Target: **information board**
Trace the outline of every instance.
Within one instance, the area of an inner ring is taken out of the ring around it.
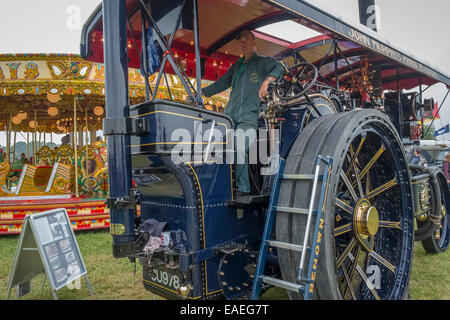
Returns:
[[[80,252],[66,209],[62,208],[31,215],[26,217],[24,221],[24,226],[21,233],[8,284],[7,293],[7,299],[8,299],[12,288],[23,285],[30,281],[35,276],[45,272],[50,283],[54,297],[57,299],[56,291],[72,283],[76,280],[84,276],[91,294],[92,290],[87,275],[87,271]]]

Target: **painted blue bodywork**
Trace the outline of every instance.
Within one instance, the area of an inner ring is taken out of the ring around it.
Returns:
[[[174,248],[179,257],[181,271],[190,272],[190,280],[194,289],[189,297],[193,298],[214,296],[221,293],[221,287],[218,281],[217,272],[222,255],[217,253],[216,248],[232,243],[238,243],[257,249],[262,235],[266,210],[265,206],[252,205],[243,209],[239,209],[229,204],[234,198],[233,165],[225,163],[190,161],[179,164],[175,163],[171,156],[171,151],[179,140],[176,135],[173,141],[172,133],[178,129],[183,129],[194,137],[201,123],[203,134],[207,137],[206,131],[210,128],[214,119],[217,128],[223,133],[223,143],[227,138],[224,130],[234,128],[231,120],[224,115],[169,101],[155,101],[132,107],[130,113],[131,118],[147,118],[150,124],[151,132],[145,135],[132,137],[130,147],[132,158],[133,179],[138,189],[141,208],[141,222],[151,218],[167,223],[163,231],[181,231],[185,236],[185,240]],[[305,107],[295,107],[284,111],[283,116],[285,125],[282,131],[280,154],[285,157],[302,128],[308,111]],[[198,151],[205,150],[207,143],[207,141],[196,140],[192,147]],[[143,283],[155,289],[158,285],[146,278]],[[223,157],[225,158],[226,145],[222,145]]]

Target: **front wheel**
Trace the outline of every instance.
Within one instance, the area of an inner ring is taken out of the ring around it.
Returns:
[[[422,245],[427,253],[435,254],[445,252],[448,248],[450,240],[450,222],[448,218],[448,213],[450,209],[450,195],[447,182],[445,177],[441,171],[437,176],[439,187],[440,196],[442,209],[441,210],[441,217],[439,225],[435,231],[429,237],[422,241]]]
[[[402,299],[407,295],[413,250],[413,235],[414,231],[411,182],[407,163],[399,137],[389,119],[382,113],[372,110],[359,110],[346,113],[329,115],[318,118],[305,128],[294,144],[286,160],[285,174],[313,174],[317,156],[331,156],[334,160],[334,166],[325,192],[327,196],[323,206],[324,222],[324,232],[318,261],[314,295],[313,299],[351,299],[355,300],[376,299]],[[278,205],[285,207],[309,208],[312,185],[311,181],[282,181]],[[277,213],[276,228],[277,240],[291,243],[302,244],[306,228],[306,216]],[[299,259],[299,253],[279,249],[278,254],[283,279],[290,282],[296,282]],[[287,292],[292,299],[302,298],[299,294]],[[317,193],[315,202],[317,205],[320,192]]]

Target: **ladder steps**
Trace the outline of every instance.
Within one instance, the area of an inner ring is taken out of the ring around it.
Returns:
[[[308,290],[315,281],[315,277],[302,277],[304,271],[308,274],[312,274],[314,260],[318,259],[318,253],[313,252],[312,249],[318,242],[319,230],[323,226],[319,223],[323,215],[322,209],[327,194],[326,189],[333,162],[331,157],[324,158],[320,155],[318,158],[314,175],[308,174],[283,174],[285,166],[285,160],[281,159],[278,173],[275,178],[273,191],[270,197],[269,208],[265,223],[264,231],[262,239],[255,277],[252,290],[251,299],[255,300],[259,298],[261,292],[261,288],[263,283],[295,292],[302,293],[304,300],[310,300],[312,291]],[[300,252],[300,262],[298,268],[297,277],[301,280],[302,286],[296,282],[290,282],[264,275],[265,267],[269,249],[268,247],[273,247]],[[312,243],[308,243],[308,237],[304,237],[302,245],[272,240],[271,237],[275,220],[275,214],[279,212],[301,214],[307,217],[305,234],[309,235],[311,227],[313,231]],[[309,180],[313,182],[313,188],[311,193],[309,209],[291,207],[277,206],[280,190],[280,186],[283,180],[299,181],[300,180]],[[319,203],[314,202],[319,178],[322,180],[321,185]],[[319,174],[321,161],[326,163],[322,176]],[[305,257],[309,251],[310,258]]]
[[[275,285],[273,286],[284,288],[284,289],[296,292],[304,291],[305,290],[305,286],[294,283],[289,282],[282,280],[266,276],[260,276],[263,282],[270,285]]]
[[[266,244],[273,247],[291,250],[300,252],[303,250],[303,246],[301,245],[294,244],[283,242],[278,241],[274,241],[268,240],[270,241],[266,241]]]
[[[308,209],[301,208],[283,207],[279,206],[275,206],[274,209],[274,211],[278,212],[293,213],[299,214],[303,214],[307,215],[309,211]],[[315,210],[313,210],[312,214],[316,214],[318,212]]]
[[[282,180],[283,179],[290,180],[312,180],[315,178],[314,174],[285,174],[281,175]],[[323,179],[323,175],[320,175],[319,174],[318,179]]]

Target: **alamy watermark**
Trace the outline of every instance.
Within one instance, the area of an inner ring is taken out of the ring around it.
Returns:
[[[69,265],[67,269],[67,274],[71,276],[71,277],[75,277],[79,275],[80,273],[80,269],[77,264],[71,264],[73,265]],[[72,281],[71,281],[67,284],[67,288],[71,290],[75,290],[73,289],[80,290],[81,288],[81,279],[79,276],[78,278]]]
[[[368,279],[367,285],[370,290],[375,289],[381,289],[381,271],[379,266],[377,265],[369,265],[366,270],[366,274],[368,275],[367,279]]]
[[[261,171],[261,175],[271,175],[276,173],[279,156],[279,144],[275,142],[279,140],[279,130],[275,129],[269,132],[263,128],[257,130],[252,128],[244,129],[219,129],[214,121],[207,130],[203,131],[203,123],[200,121],[195,121],[193,135],[191,130],[181,128],[172,131],[170,144],[175,144],[170,155],[175,164],[185,163],[226,164],[260,164],[264,166]]]
[[[81,290],[81,278],[79,278],[75,280],[70,282],[67,284],[67,288],[71,290]]]
[[[369,15],[365,24],[369,29],[380,31],[381,29],[381,11],[379,6],[377,5],[370,5],[369,7],[368,5],[366,12]]]

